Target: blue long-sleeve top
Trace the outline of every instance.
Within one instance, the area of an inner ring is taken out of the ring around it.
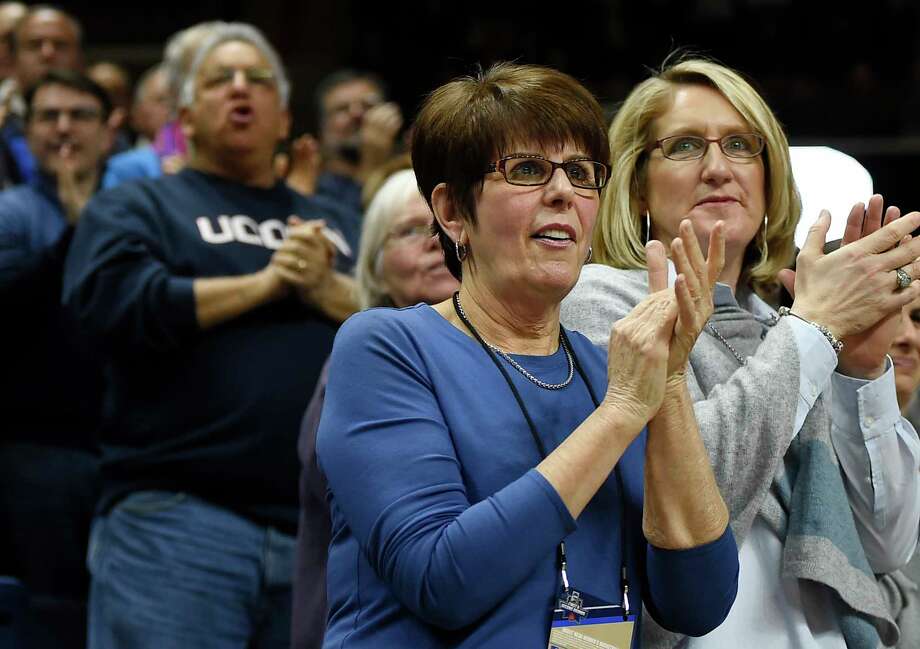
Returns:
[[[642,600],[660,624],[686,634],[700,635],[716,627],[725,617],[737,592],[737,548],[729,530],[712,543],[685,551],[663,550],[647,544],[641,532],[645,430],[626,450],[619,463],[625,485],[624,512],[613,473],[575,521],[555,490],[534,468],[542,458],[505,380],[478,343],[458,330],[427,305],[403,309],[376,309],[353,316],[339,331],[332,354],[326,400],[317,437],[317,458],[329,484],[332,532],[328,564],[329,614],[324,648],[354,649],[368,647],[546,647],[551,610],[561,587],[555,548],[565,540],[571,587],[620,604],[621,527],[626,526],[626,549],[632,609]],[[595,409],[588,390],[578,375],[565,389],[551,392],[538,387],[507,367],[550,453]],[[598,396],[606,387],[605,353],[573,331],[569,338]],[[562,382],[569,368],[562,349],[553,355],[516,357],[531,373],[548,382]]]

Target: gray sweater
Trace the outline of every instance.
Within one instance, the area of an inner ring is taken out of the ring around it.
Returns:
[[[818,396],[797,436],[794,426],[800,388],[798,348],[789,324],[776,318],[757,296],[739,291],[738,301],[719,305],[710,320],[726,341],[748,361],[742,367],[727,346],[705,331],[698,339],[689,358],[688,385],[701,435],[713,461],[714,474],[730,512],[731,526],[740,547],[759,514],[784,542],[783,572],[785,576],[816,581],[833,590],[841,604],[840,625],[849,648],[874,649],[880,639],[891,645],[898,636],[890,611],[861,547],[830,437],[831,424],[824,395]],[[575,288],[562,304],[561,323],[584,334],[596,344],[607,346],[612,325],[648,295],[646,270],[621,270],[594,264],[585,267]],[[643,624],[643,647],[678,647],[683,639],[651,623]]]

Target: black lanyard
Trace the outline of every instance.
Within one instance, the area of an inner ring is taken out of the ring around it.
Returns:
[[[474,336],[501,373],[512,393],[528,425],[530,432],[542,459],[546,458],[548,453],[544,443],[540,436],[519,392],[498,358],[465,315],[459,303],[459,292],[454,292],[453,297],[453,306],[458,316]],[[622,516],[621,529],[621,581],[623,597],[622,605],[625,615],[629,615],[628,585],[626,551],[627,547],[626,530],[626,519],[627,515],[625,493],[621,472],[618,463],[613,467],[620,499]],[[595,407],[599,407],[600,403],[592,387],[564,330],[560,324],[560,337],[564,342],[570,353],[577,372],[584,383]],[[557,554],[557,566],[561,575],[564,589],[568,593],[569,587],[566,569],[567,561],[564,542],[560,542]]]

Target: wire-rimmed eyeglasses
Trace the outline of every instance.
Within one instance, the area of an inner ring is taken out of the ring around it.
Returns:
[[[215,88],[223,86],[228,86],[234,83],[236,78],[237,73],[241,73],[247,84],[254,86],[258,86],[270,88],[275,87],[277,82],[275,74],[271,68],[251,67],[252,68],[222,66],[212,71],[203,79],[203,84],[205,88]]]
[[[720,138],[707,138],[691,135],[674,135],[656,141],[654,148],[659,148],[664,156],[669,159],[679,161],[695,160],[700,159],[704,156],[710,143],[718,143],[721,150],[728,157],[744,159],[754,158],[761,154],[765,145],[765,139],[758,133],[737,133],[726,135]]]

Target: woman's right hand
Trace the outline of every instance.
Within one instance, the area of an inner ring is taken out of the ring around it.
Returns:
[[[781,279],[794,296],[792,311],[800,317],[826,326],[838,339],[865,331],[893,312],[920,296],[920,261],[920,237],[898,244],[908,235],[920,226],[920,212],[912,212],[889,223],[876,231],[829,254],[824,254],[823,248],[830,223],[830,213],[823,211],[811,229],[798,257],[795,272],[781,273]],[[910,287],[898,291],[896,271],[902,267],[914,280]]]
[[[667,381],[675,377],[682,379],[691,349],[713,310],[712,291],[724,263],[724,226],[720,221],[712,231],[707,257],[704,259],[691,223],[687,219],[680,224],[680,235],[671,243],[672,255],[678,274],[674,289],[667,289],[668,267],[664,247],[659,241],[650,241],[647,250],[650,295],[612,328],[608,350],[608,391],[606,401],[629,413],[643,425],[657,413],[663,399]],[[661,356],[665,364],[661,368]]]
[[[657,412],[663,400],[668,373],[669,345],[678,315],[678,309],[673,290],[669,289],[653,293],[640,303],[625,317],[613,324],[608,349],[608,387],[604,402],[605,406],[614,410],[617,418],[637,433]]]

